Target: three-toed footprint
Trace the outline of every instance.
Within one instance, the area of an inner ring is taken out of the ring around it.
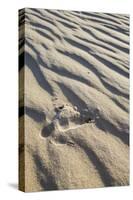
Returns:
[[[42,135],[43,137],[54,136],[62,132],[65,132],[69,130],[75,129],[79,127],[83,124],[86,123],[91,123],[95,121],[89,116],[87,112],[84,112],[84,114],[80,113],[77,108],[76,106],[72,106],[67,104],[61,104],[57,106],[56,105],[55,110],[56,114],[55,115],[51,122],[44,126],[43,130],[42,131]]]

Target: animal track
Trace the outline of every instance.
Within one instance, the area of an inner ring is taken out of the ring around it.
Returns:
[[[76,106],[74,106],[74,107],[67,104],[62,104],[57,106],[55,106],[55,111],[56,113],[52,121],[45,126],[44,127],[42,131],[42,135],[43,137],[54,136],[56,134],[63,132],[67,132],[69,130],[75,129],[86,123],[93,123],[96,121],[90,117],[87,109],[83,112],[79,112]]]

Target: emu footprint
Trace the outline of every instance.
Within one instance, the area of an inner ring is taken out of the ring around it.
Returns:
[[[62,104],[64,105],[59,105],[59,106],[55,108],[56,114],[53,119],[48,125],[43,128],[41,135],[44,137],[53,136],[61,132],[65,132],[69,130],[75,129],[79,127],[83,124],[88,123],[93,123],[95,122],[92,118],[88,117],[88,113],[81,114],[77,109],[77,107],[73,107],[67,104]]]

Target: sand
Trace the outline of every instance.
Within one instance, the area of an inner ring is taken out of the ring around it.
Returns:
[[[129,16],[125,14],[89,13],[84,12],[34,9],[27,8],[19,11],[20,24],[19,29],[20,79],[20,95],[19,99],[20,105],[20,125],[21,129],[20,134],[20,159],[21,163],[20,170],[20,189],[27,192],[35,191],[88,188],[112,186],[124,186],[129,184]]]

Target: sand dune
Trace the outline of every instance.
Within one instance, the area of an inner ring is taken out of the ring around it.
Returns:
[[[20,80],[24,80],[24,87],[20,83],[20,126],[25,125],[24,137],[23,138],[23,130],[20,134],[20,160],[25,159],[25,167],[20,169],[20,189],[27,191],[34,191],[64,189],[101,187],[108,186],[120,186],[129,184],[129,97],[129,16],[123,14],[93,13],[70,11],[35,9],[27,8],[19,11],[19,32],[20,76]],[[25,112],[21,112],[24,106]]]

